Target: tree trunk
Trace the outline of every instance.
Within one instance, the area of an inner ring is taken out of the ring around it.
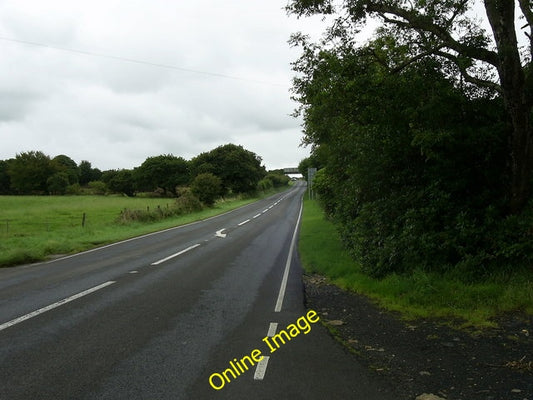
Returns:
[[[533,131],[530,118],[531,109],[526,92],[525,75],[520,59],[515,29],[515,2],[508,0],[485,0],[485,6],[488,18],[490,22],[498,51],[499,61],[498,70],[505,104],[512,123],[513,131],[511,139],[511,167],[512,177],[510,191],[510,211],[514,214],[520,213],[528,201],[531,191],[531,184],[533,164]]]

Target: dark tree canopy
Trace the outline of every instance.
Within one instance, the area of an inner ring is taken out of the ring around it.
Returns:
[[[113,192],[118,193],[122,193],[128,196],[133,196],[135,193],[135,186],[133,172],[132,170],[124,169],[120,170],[113,170],[107,171],[103,173],[102,178],[107,185],[108,188]]]
[[[508,271],[529,267],[533,261],[533,242],[530,229],[533,211],[528,203],[531,195],[514,185],[518,181],[530,183],[531,177],[520,173],[519,169],[530,164],[529,146],[515,148],[519,136],[530,141],[531,126],[524,131],[513,120],[511,106],[500,75],[491,76],[491,64],[482,59],[489,54],[501,55],[465,15],[471,1],[339,1],[342,14],[321,43],[313,43],[301,35],[294,35],[293,43],[301,47],[303,55],[295,62],[294,97],[301,105],[296,113],[303,117],[304,143],[312,146],[312,156],[322,168],[316,176],[316,188],[328,214],[337,223],[344,243],[366,272],[377,276],[415,270],[452,272],[465,279],[478,277],[494,271]],[[373,40],[361,45],[354,42],[354,29],[369,16],[380,17],[383,23]],[[301,1],[291,2],[292,10],[300,13],[335,12],[335,8],[327,1]],[[446,36],[436,25],[447,27],[452,47],[446,47]],[[518,113],[527,120],[532,106]],[[522,167],[517,169],[514,161],[521,158]],[[524,97],[527,88],[515,87]],[[529,68],[523,58],[523,74]],[[310,163],[305,159],[302,168]]]
[[[220,178],[225,192],[242,193],[253,192],[256,188],[259,181],[266,173],[264,167],[261,166],[261,158],[254,153],[245,149],[241,146],[231,144],[227,144],[216,148],[210,151],[199,155],[191,160],[194,171],[200,173],[212,173]]]
[[[353,36],[369,18],[377,18],[381,23],[379,37],[394,41],[395,52],[383,51],[382,42],[375,42],[377,46],[368,46],[366,50],[391,73],[396,73],[419,60],[429,58],[443,62],[443,71],[459,85],[471,84],[471,94],[484,95],[496,94],[502,97],[512,128],[509,132],[509,160],[511,175],[509,189],[509,208],[514,213],[520,212],[526,205],[530,197],[533,165],[533,126],[531,120],[533,101],[533,70],[531,62],[533,43],[533,14],[530,0],[483,0],[485,17],[491,27],[491,32],[486,32],[471,15],[475,14],[474,1],[465,0],[292,0],[287,8],[289,12],[299,15],[326,14],[337,16],[334,24],[328,32],[329,43],[341,42],[342,46],[357,47]],[[518,38],[526,39],[526,47],[520,48]],[[515,17],[518,12],[521,18],[518,26]]]
[[[69,184],[79,183],[80,174],[80,170],[77,165],[76,162],[69,157],[65,155],[58,155],[52,159],[52,163],[53,167],[58,173],[62,173],[66,174],[67,178]]]
[[[6,161],[0,160],[0,194],[8,194],[11,192],[11,188],[10,177],[8,171],[8,161]]]
[[[86,185],[92,181],[97,181],[101,179],[102,172],[96,168],[92,168],[92,163],[86,160],[81,161],[79,166],[80,176],[79,181],[80,185]]]
[[[47,179],[53,174],[54,170],[50,157],[39,151],[31,151],[18,154],[15,158],[8,163],[8,172],[11,184],[11,189],[18,194],[35,194],[46,193],[47,189]]]
[[[160,188],[167,192],[175,194],[176,187],[187,184],[190,179],[189,163],[181,157],[177,157],[170,154],[147,158],[139,167],[135,169],[135,177],[137,184],[137,189],[141,191],[153,191],[158,188]]]

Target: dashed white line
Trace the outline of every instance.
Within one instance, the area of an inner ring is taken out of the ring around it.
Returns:
[[[238,224],[238,226],[241,226],[251,221],[249,220],[251,219],[248,219]]]
[[[262,360],[257,364],[256,369],[254,375],[254,380],[263,380],[263,379],[265,375],[269,359],[269,356],[264,356]],[[269,326],[268,332],[267,335],[269,337],[273,337],[276,333],[278,325],[279,324],[275,322],[271,322]]]
[[[260,213],[256,215],[252,218],[255,219],[261,216],[261,213]]]
[[[272,322],[271,322],[269,326],[269,329],[267,335],[269,337],[273,337],[276,333],[278,325],[278,323]]]
[[[265,210],[261,212],[264,213],[268,212],[268,209],[265,209]]]
[[[139,272],[136,270],[131,270],[133,271],[129,271],[129,274],[136,274]]]
[[[102,284],[86,290],[77,294],[71,296],[42,308],[12,320],[0,325],[0,331],[22,322],[46,312],[77,299],[104,288],[115,283],[115,281],[109,281]]]
[[[269,356],[263,356],[263,358],[259,362],[256,367],[256,369],[254,375],[254,380],[263,380],[264,376],[265,375],[269,359]]]
[[[167,257],[157,261],[151,264],[153,266],[155,266],[165,262],[169,260],[185,253],[201,245],[199,244],[195,244],[181,251],[171,255]]]

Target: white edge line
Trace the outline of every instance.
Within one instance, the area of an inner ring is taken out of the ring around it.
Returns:
[[[257,364],[255,373],[254,374],[254,380],[263,380],[267,367],[269,359],[269,356],[263,356],[262,360]]]
[[[158,265],[165,262],[169,260],[185,253],[201,245],[202,244],[196,244],[178,252],[167,257],[152,263],[151,265],[154,266]]]
[[[75,300],[94,292],[104,288],[115,283],[117,281],[109,281],[102,284],[89,289],[61,300],[57,302],[29,313],[0,325],[0,331],[34,317]]]
[[[251,219],[248,219],[238,224],[238,226],[241,226],[251,221],[249,220]]]
[[[300,221],[302,213],[303,205],[302,201],[297,221],[295,227],[291,243],[282,281],[275,308],[274,312],[280,312],[282,307],[283,302],[287,284],[289,272],[291,264],[292,256],[296,240],[298,228]]]

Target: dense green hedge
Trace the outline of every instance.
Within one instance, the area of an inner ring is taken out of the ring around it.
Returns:
[[[533,212],[530,204],[520,215],[510,215],[508,198],[510,177],[508,150],[509,126],[501,99],[493,93],[473,93],[457,85],[447,72],[447,65],[428,59],[413,63],[399,72],[391,73],[364,49],[341,48],[328,50],[307,45],[303,56],[296,65],[297,71],[304,74],[294,83],[305,124],[305,141],[313,146],[313,161],[321,167],[314,184],[327,213],[338,225],[344,243],[366,272],[375,276],[421,269],[428,271],[456,271],[458,275],[470,281],[498,271],[505,272],[533,266]]]

